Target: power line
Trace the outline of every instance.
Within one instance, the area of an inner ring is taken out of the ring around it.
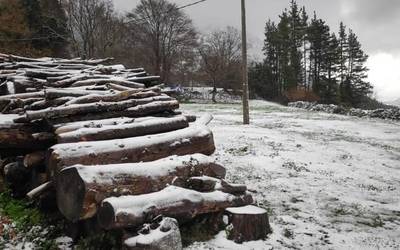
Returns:
[[[179,6],[176,8],[170,7],[172,8],[167,11],[160,14],[162,15],[167,14],[173,11],[174,10],[179,10],[196,5],[208,1],[206,0],[198,0],[198,1],[188,4],[180,6]],[[147,17],[145,18],[137,19],[133,19],[126,22],[127,23],[136,22],[140,22],[145,21],[149,19],[151,19]]]
[[[178,7],[178,9],[181,9],[193,6],[201,3],[206,1],[208,0],[200,0],[189,4]]]

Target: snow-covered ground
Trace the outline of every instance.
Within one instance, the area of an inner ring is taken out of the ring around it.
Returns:
[[[215,239],[205,243],[195,243],[187,249],[400,249],[400,123],[375,119],[368,119],[305,111],[260,101],[251,101],[251,126],[241,126],[240,105],[218,104],[181,104],[182,110],[188,113],[199,115],[210,112],[215,118],[211,125],[217,146],[216,156],[228,171],[227,179],[235,183],[245,183],[254,194],[260,206],[269,209],[273,234],[265,241],[251,242],[239,245],[226,240],[225,233],[221,232]]]

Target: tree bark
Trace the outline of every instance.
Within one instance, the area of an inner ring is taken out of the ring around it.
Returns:
[[[230,184],[225,181],[221,179],[214,178],[209,176],[198,176],[196,177],[192,177],[188,179],[186,184],[186,188],[192,189],[201,192],[207,192],[216,191],[218,190],[223,192],[237,195],[238,194],[244,194],[247,190],[247,189],[246,185],[244,185]]]
[[[174,155],[182,155],[200,153],[210,155],[215,151],[215,147],[212,132],[206,127],[197,125],[171,132],[153,135],[122,139],[104,141],[84,142],[59,144],[51,148],[51,154],[47,163],[49,172],[52,177],[65,167],[77,164],[89,165],[123,163],[147,161],[152,161]]]
[[[162,133],[176,130],[185,128],[189,126],[188,122],[184,116],[178,116],[173,118],[156,118],[141,122],[136,122],[129,124],[120,125],[116,126],[106,126],[99,128],[85,128],[76,130],[76,131],[60,134],[57,137],[58,143],[66,143],[84,141],[94,141],[116,139],[120,139],[124,138],[141,136],[145,135]]]
[[[140,99],[135,99],[118,102],[114,102],[104,103],[100,102],[96,103],[78,104],[73,105],[69,106],[62,106],[53,108],[49,108],[44,110],[32,111],[27,111],[25,115],[22,119],[16,119],[17,122],[22,122],[43,119],[50,119],[69,116],[86,114],[91,113],[97,113],[108,112],[121,111],[127,109],[129,114],[129,108],[139,105],[145,104],[153,102],[160,100],[173,100],[170,97],[161,95],[162,96],[158,96]]]
[[[228,239],[235,241],[236,243],[240,243],[250,241],[262,240],[266,239],[268,234],[272,232],[269,222],[267,211],[264,209],[253,206],[249,206],[234,208],[227,208],[226,212],[228,216],[228,222],[227,233]]]
[[[56,179],[58,208],[65,217],[71,221],[75,221],[89,218],[95,215],[97,209],[97,205],[106,198],[113,196],[144,194],[159,191],[171,184],[178,177],[185,180],[193,176],[198,176],[207,175],[222,178],[225,176],[225,169],[208,157],[198,154],[178,157],[174,156],[151,162],[119,164],[111,165],[85,166],[79,165],[67,168],[61,171]]]
[[[118,93],[110,95],[88,95],[76,98],[66,103],[67,105],[78,104],[90,103],[103,101],[104,102],[114,102],[123,101],[129,99],[138,99],[152,97],[161,95],[160,94],[160,92],[149,91],[143,90],[128,90],[130,91],[125,91]]]
[[[179,102],[169,97],[161,96],[153,99],[157,99],[161,101],[150,102],[146,104],[137,105],[136,107],[124,110],[118,111],[112,111],[100,113],[91,113],[87,114],[64,117],[48,120],[49,123],[55,125],[62,123],[96,120],[112,118],[129,117],[134,118],[139,117],[143,117],[151,115],[157,115],[161,114],[165,112],[171,112],[174,110],[179,108]]]
[[[45,165],[46,151],[39,151],[25,155],[23,163],[26,168],[31,169],[39,167],[43,165]]]
[[[99,85],[111,83],[117,84],[128,87],[133,88],[143,88],[146,86],[143,84],[126,80],[122,79],[124,78],[119,79],[115,78],[110,78],[108,79],[92,79],[77,81],[72,84],[71,83],[71,87],[77,87],[86,86]]]
[[[153,193],[135,196],[123,196],[118,198],[114,197],[105,199],[102,203],[98,213],[99,225],[106,229],[119,228],[134,227],[149,221],[160,215],[170,217],[177,219],[180,223],[192,219],[196,216],[202,214],[217,212],[221,211],[228,207],[244,206],[253,203],[252,195],[236,196],[218,191],[207,193],[202,193],[195,191],[173,186],[169,186],[161,191]]]

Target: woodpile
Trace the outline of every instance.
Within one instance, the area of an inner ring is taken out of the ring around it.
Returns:
[[[124,245],[125,249],[181,249],[181,243],[178,225],[192,220],[200,215],[224,214],[225,209],[250,205],[254,202],[245,185],[230,184],[224,180],[226,169],[209,157],[215,150],[213,134],[207,125],[213,118],[208,115],[197,119],[193,116],[185,115],[178,111],[179,105],[178,101],[166,94],[157,76],[148,75],[142,68],[127,69],[122,65],[103,65],[112,59],[93,60],[42,58],[36,59],[0,54],[0,165],[1,177],[16,196],[39,200],[55,194],[59,211],[72,223],[96,219],[102,228],[135,231],[125,238]],[[269,231],[268,221],[262,220],[255,233],[248,229],[244,233],[249,240],[264,238]]]

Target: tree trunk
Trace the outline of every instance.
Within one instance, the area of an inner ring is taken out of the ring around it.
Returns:
[[[116,102],[123,101],[129,99],[141,99],[150,97],[159,96],[160,92],[156,93],[155,91],[149,91],[141,90],[143,91],[132,90],[128,90],[130,91],[125,91],[118,93],[110,95],[88,95],[76,98],[66,103],[67,105],[78,104],[90,103],[99,102]]]
[[[118,102],[113,102],[105,103],[99,102],[97,103],[79,104],[68,106],[63,106],[36,111],[27,111],[24,118],[13,120],[17,122],[22,122],[43,119],[50,119],[69,116],[86,114],[91,113],[98,113],[107,112],[122,111],[128,109],[129,113],[129,108],[144,104],[150,103],[161,100],[174,100],[168,96],[161,95],[161,96],[152,97],[140,99],[135,99]]]
[[[196,177],[192,177],[188,179],[186,184],[186,188],[192,189],[201,192],[209,192],[218,190],[223,192],[237,195],[240,194],[244,194],[247,190],[247,189],[246,185],[244,185],[230,184],[225,181],[221,179],[214,178],[209,176],[200,176]]]
[[[233,240],[237,243],[240,243],[250,241],[262,240],[266,239],[268,234],[272,233],[271,228],[269,222],[267,211],[264,209],[253,206],[249,206],[233,208],[227,208],[226,212],[228,216],[228,223],[227,232],[228,239]]]
[[[222,178],[225,176],[225,169],[221,166],[217,164],[211,159],[203,155],[196,154],[178,157],[174,156],[151,162],[93,166],[83,166],[79,165],[67,168],[61,171],[56,179],[57,193],[57,200],[59,209],[66,218],[72,221],[89,218],[95,215],[97,209],[97,205],[104,199],[112,196],[144,194],[161,190],[174,181],[178,177],[184,181],[193,176],[198,176],[207,175]]]
[[[120,139],[124,138],[141,136],[145,135],[162,133],[176,130],[185,128],[189,126],[188,122],[184,116],[177,116],[179,117],[167,118],[156,118],[141,122],[136,122],[129,124],[120,125],[116,126],[106,126],[99,128],[85,128],[70,132],[57,135],[58,143],[65,143],[83,141],[94,141],[116,139]]]
[[[131,117],[142,117],[152,115],[157,115],[161,114],[165,112],[171,112],[174,110],[179,108],[179,102],[169,97],[160,96],[159,99],[164,101],[158,101],[150,102],[146,104],[139,105],[129,109],[118,111],[107,112],[99,113],[92,113],[80,115],[77,115],[48,120],[49,123],[55,125],[62,123],[76,122],[81,121],[86,121],[104,119],[110,118]]]
[[[210,155],[215,151],[215,147],[212,133],[207,127],[195,125],[187,128],[171,132],[161,134],[122,139],[104,141],[84,142],[59,144],[51,148],[51,154],[47,163],[49,172],[52,177],[65,167],[77,164],[89,165],[123,163],[147,161],[151,161],[167,157],[171,155],[182,155],[200,153]]]
[[[98,213],[98,219],[101,226],[106,229],[119,228],[134,227],[149,221],[160,215],[174,218],[181,222],[193,219],[197,215],[222,211],[228,207],[244,206],[253,203],[252,197],[247,194],[243,196],[235,196],[218,191],[207,193],[202,193],[195,191],[173,186],[169,186],[161,191],[153,193],[135,196],[122,196],[118,198],[114,197],[106,199],[103,201]]]
[[[25,155],[23,163],[26,168],[31,169],[39,167],[43,165],[45,165],[46,151],[39,151]]]

